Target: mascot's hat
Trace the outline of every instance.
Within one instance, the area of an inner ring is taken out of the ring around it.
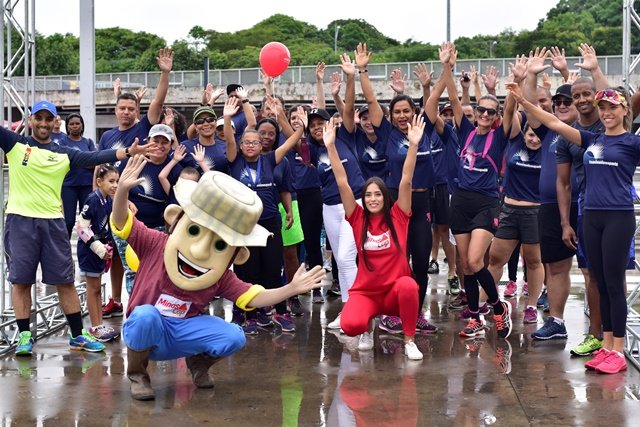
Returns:
[[[210,171],[203,174],[198,182],[180,178],[174,187],[174,192],[177,200],[188,217],[196,223],[213,231],[231,246],[266,246],[267,239],[270,235],[269,231],[257,224],[263,209],[262,203],[257,193],[228,175],[217,171]]]

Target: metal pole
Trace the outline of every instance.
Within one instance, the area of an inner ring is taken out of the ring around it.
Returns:
[[[95,105],[96,103],[95,90],[95,25],[94,0],[78,0],[80,7],[80,104],[80,111],[85,123],[85,129],[84,136],[96,141],[96,116]]]
[[[207,56],[205,56],[204,61],[204,75],[203,84],[204,88],[206,88],[209,82],[210,59],[208,56]]]
[[[337,53],[337,44],[338,34],[341,27],[337,24],[335,24],[334,39],[334,52]]]
[[[449,43],[451,40],[451,0],[447,0],[447,22],[446,35],[446,39]]]
[[[623,83],[624,87],[629,91],[630,57],[630,42],[631,20],[631,8],[633,4],[633,0],[624,0],[623,7],[623,26],[622,49],[622,61]]]

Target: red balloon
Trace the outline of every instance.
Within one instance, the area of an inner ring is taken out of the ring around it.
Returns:
[[[269,42],[261,50],[259,57],[260,64],[264,72],[271,77],[276,77],[280,75],[288,68],[291,58],[289,50],[285,45],[279,42]]]

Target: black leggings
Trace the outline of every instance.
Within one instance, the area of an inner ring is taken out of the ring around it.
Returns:
[[[323,265],[323,261],[320,244],[320,239],[323,220],[322,212],[323,208],[321,193],[319,188],[315,189],[305,189],[297,191],[298,206],[301,224],[304,236],[304,244],[309,268]]]
[[[600,298],[600,307],[604,332],[613,332],[613,336],[619,338],[625,338],[627,314],[627,305],[624,284],[626,269],[629,259],[629,249],[635,230],[635,216],[633,211],[597,210],[586,210],[583,227],[587,258],[590,268],[596,276]]]
[[[266,247],[248,247],[250,252],[250,256],[246,263],[239,265],[234,265],[234,270],[238,278],[248,283],[261,285],[267,289],[272,289],[282,287],[281,267],[283,264],[283,245],[281,231],[281,218],[279,215],[270,219],[257,221],[262,226],[274,235],[267,239]],[[287,313],[286,300],[275,305],[277,313],[282,314]],[[247,318],[255,318],[255,311],[247,311]]]

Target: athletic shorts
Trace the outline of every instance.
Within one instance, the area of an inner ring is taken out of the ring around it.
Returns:
[[[106,260],[101,259],[92,251],[88,245],[78,243],[77,248],[78,263],[81,272],[88,277],[99,277],[103,273],[106,266]]]
[[[9,214],[6,219],[5,226],[5,254],[9,272],[8,279],[11,283],[24,284],[33,284],[36,280],[36,274],[39,263],[42,270],[42,282],[46,284],[55,285],[74,283],[74,265],[71,252],[71,247],[66,224],[64,218],[47,219],[27,217],[16,214]]]
[[[540,243],[538,229],[538,218],[539,206],[519,206],[504,203],[499,216],[499,225],[494,237],[509,240],[517,240],[524,244],[536,244]]]
[[[576,231],[578,238],[577,257],[578,263],[578,267],[581,268],[589,269],[589,264],[588,259],[586,253],[586,249],[584,245],[585,240],[584,237],[583,225],[584,219],[584,214],[582,214],[577,216],[577,227]],[[635,237],[631,242],[629,253],[629,259],[626,268],[628,270],[635,270]]]
[[[432,188],[431,197],[431,220],[433,224],[440,225],[449,225],[450,215],[450,197],[447,184],[439,184]]]
[[[479,193],[456,188],[451,198],[450,221],[450,228],[453,235],[470,233],[475,229],[483,229],[495,234],[498,224],[499,199],[487,196]]]
[[[562,230],[558,203],[540,204],[538,218],[538,228],[542,262],[546,264],[558,262],[574,256],[577,252],[565,245],[562,239]],[[570,210],[570,224],[575,230],[577,226],[577,218],[578,208],[577,203],[571,203]]]
[[[281,202],[278,206],[282,219],[282,228],[281,230],[284,247],[295,245],[304,241],[304,237],[302,229],[297,200],[292,200],[292,204],[291,208],[294,222],[291,228],[287,230],[286,227],[286,213]]]

